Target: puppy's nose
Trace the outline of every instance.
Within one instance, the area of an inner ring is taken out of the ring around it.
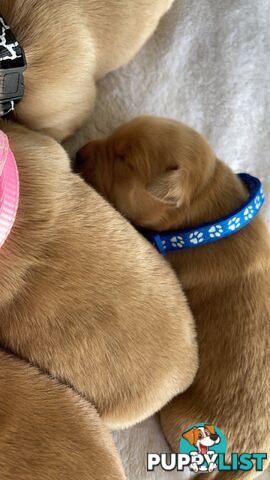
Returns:
[[[84,147],[83,148],[82,147],[77,153],[73,167],[74,172],[77,173],[83,173],[85,169],[90,170],[91,170],[91,166],[93,163],[93,159],[90,160],[90,159]]]
[[[103,146],[104,142],[103,140],[91,140],[77,152],[76,158],[74,164],[74,171],[77,173],[82,173],[86,170],[93,170],[97,158],[99,158],[100,154],[103,150]]]
[[[75,173],[80,173],[82,172],[85,160],[85,156],[83,154],[82,156],[81,150],[79,150],[76,155],[75,161],[73,167]]]
[[[217,441],[218,439],[218,435],[216,434],[211,434],[210,437],[212,441]]]
[[[82,149],[77,152],[74,164],[74,169],[77,173],[81,172],[83,165],[85,161],[85,155],[82,154],[82,150],[84,149]]]

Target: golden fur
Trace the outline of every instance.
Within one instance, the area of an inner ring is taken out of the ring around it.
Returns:
[[[1,424],[0,447],[0,480],[102,480],[124,480],[125,476],[117,452],[110,435],[93,407],[70,389],[41,373],[33,367],[0,350],[0,414]]]
[[[25,73],[26,90],[24,100],[17,105],[15,118],[28,127],[48,133],[60,141],[74,133],[89,116],[90,111],[94,104],[96,92],[96,80],[127,62],[135,55],[155,29],[161,17],[172,6],[173,0],[67,0],[63,1],[49,0],[0,0],[0,11],[14,32],[25,50],[28,67]]]
[[[69,159],[62,147],[50,138],[17,125],[0,122],[0,128],[7,133],[19,167],[21,186],[20,204],[15,225],[0,254],[0,317],[0,339],[1,345],[72,387],[93,403],[107,425],[114,429],[126,427],[151,415],[179,392],[187,388],[192,382],[197,369],[197,349],[192,316],[173,272],[154,250],[118,213],[81,179],[71,172]]]
[[[178,451],[181,431],[198,422],[210,422],[218,426],[227,437],[229,448],[228,454],[232,452],[270,452],[270,374],[270,247],[269,234],[263,218],[260,214],[251,224],[231,237],[203,247],[168,255],[168,259],[180,279],[196,321],[199,346],[200,367],[194,383],[188,391],[175,399],[161,411],[161,421],[166,436],[174,451]],[[77,167],[84,178],[98,189],[121,212],[136,225],[153,228],[160,231],[195,226],[224,216],[241,205],[248,194],[237,176],[217,158],[203,137],[193,130],[177,122],[159,118],[148,117],[137,119],[121,127],[108,139],[91,142],[78,155]],[[236,474],[218,473],[216,478],[254,478],[254,472]]]

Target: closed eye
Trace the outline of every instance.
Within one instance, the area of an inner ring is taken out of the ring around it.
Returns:
[[[180,168],[179,167],[178,165],[174,165],[170,166],[166,168],[166,172],[176,171]]]

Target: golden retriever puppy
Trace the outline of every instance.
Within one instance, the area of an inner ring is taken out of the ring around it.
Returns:
[[[167,438],[174,451],[179,451],[179,442],[182,432],[190,426],[200,422],[209,422],[217,426],[224,432],[228,442],[228,452],[270,452],[270,374],[270,238],[263,219],[260,215],[247,226],[228,238],[198,248],[170,253],[167,257],[182,284],[196,321],[199,347],[200,367],[193,385],[183,394],[174,399],[161,413],[161,422]],[[160,232],[193,227],[217,220],[238,208],[247,198],[247,190],[241,180],[223,163],[217,158],[203,137],[193,130],[175,121],[151,117],[141,117],[119,128],[110,138],[89,143],[79,154],[77,167],[85,178],[126,217],[138,226],[150,228]],[[219,473],[216,478],[254,478],[254,471],[244,473]]]
[[[145,418],[158,410],[173,397],[192,383],[197,369],[197,346],[193,319],[175,275],[163,260],[129,223],[80,178],[71,172],[69,159],[64,150],[55,140],[17,125],[0,122],[0,127],[7,134],[19,168],[21,195],[15,224],[1,251],[0,260],[0,342],[7,348],[75,389],[94,404],[108,426],[115,429],[128,426]]]
[[[68,0],[64,1],[46,0],[0,0],[0,11],[7,24],[13,31],[17,40],[24,49],[27,63],[25,74],[25,97],[15,108],[15,118],[20,122],[36,130],[41,130],[61,141],[74,133],[88,117],[95,100],[96,88],[96,81],[111,71],[128,62],[138,51],[156,28],[160,19],[171,6],[174,0]]]
[[[62,385],[45,375],[41,374],[38,370],[0,349],[0,412],[1,424],[0,447],[0,480],[75,480],[100,480],[104,478],[111,480],[124,480],[125,476],[122,469],[121,463],[110,435],[104,426],[93,406],[81,398],[69,388]]]

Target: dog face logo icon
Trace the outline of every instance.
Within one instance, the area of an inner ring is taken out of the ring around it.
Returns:
[[[220,438],[216,432],[214,426],[210,425],[206,425],[203,427],[194,427],[190,430],[184,433],[183,436],[189,443],[197,448],[198,452],[204,455],[208,453],[209,449],[220,442]]]
[[[189,453],[192,459],[189,469],[195,472],[214,472],[218,467],[216,461],[219,453],[226,453],[226,439],[220,430],[212,424],[197,424],[186,430],[182,435],[180,443],[180,449],[181,453]]]

